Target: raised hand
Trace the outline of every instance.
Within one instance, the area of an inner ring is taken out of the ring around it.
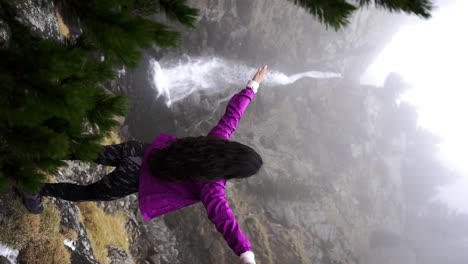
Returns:
[[[262,67],[263,68],[258,69],[257,73],[254,76],[252,80],[253,80],[259,83],[260,84],[264,77],[268,68],[268,66],[266,65]]]

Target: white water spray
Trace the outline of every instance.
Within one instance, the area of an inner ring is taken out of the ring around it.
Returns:
[[[176,64],[170,63],[164,68],[154,59],[150,60],[150,77],[154,88],[157,92],[157,96],[164,96],[166,104],[168,107],[172,104],[183,99],[195,91],[203,90],[209,94],[215,94],[223,91],[231,84],[242,86],[254,75],[257,69],[238,63],[214,57],[210,58],[199,58],[195,59],[188,57],[184,62],[180,61]],[[271,86],[291,84],[302,78],[314,78],[318,79],[337,78],[342,78],[340,73],[312,71],[287,76],[283,73],[275,71],[268,71],[262,84]]]
[[[1,242],[0,243],[0,256],[3,256],[7,258],[12,264],[16,264],[16,260],[18,256],[19,252],[19,250],[10,248]]]

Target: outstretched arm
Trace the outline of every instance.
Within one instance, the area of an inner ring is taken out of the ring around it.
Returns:
[[[208,136],[214,136],[225,139],[229,139],[234,131],[235,131],[242,117],[242,116],[251,100],[253,100],[254,96],[257,91],[259,84],[262,80],[267,70],[267,65],[258,70],[252,80],[248,82],[247,87],[237,94],[234,95],[230,100],[226,108],[225,114],[222,117],[216,126],[209,132]]]
[[[255,258],[248,238],[243,234],[235,217],[227,201],[224,188],[226,180],[206,183],[199,183],[201,200],[205,207],[209,218],[215,225],[217,229],[223,236],[230,247],[240,258],[243,263],[248,264],[255,264]],[[253,98],[267,70],[267,65],[257,71],[252,80],[247,83],[247,88],[232,97],[227,106],[225,113],[217,125],[210,131],[209,136],[214,136],[228,140],[237,127],[240,120],[248,105]]]
[[[234,253],[239,256],[242,262],[246,264],[251,264],[255,263],[254,253],[251,250],[251,245],[247,237],[243,234],[231,208],[229,206],[225,192],[225,181],[213,181],[215,182],[204,183],[200,183],[200,197],[203,204],[205,206],[208,217],[214,224],[216,228],[223,236],[225,240]]]

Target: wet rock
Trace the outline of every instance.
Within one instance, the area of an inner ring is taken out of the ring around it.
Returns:
[[[11,264],[11,263],[6,257],[2,256],[0,256],[0,264]]]
[[[78,264],[83,263],[88,264],[95,264],[99,262],[94,259],[92,246],[87,234],[85,227],[82,222],[80,222],[79,210],[75,203],[58,199],[51,198],[54,202],[60,212],[62,220],[60,224],[72,230],[78,234],[78,238],[75,242],[75,250],[71,254],[72,264]]]
[[[175,263],[173,264],[182,263],[179,258],[178,243],[176,236],[172,230],[168,228],[164,220],[164,217],[160,217],[149,222],[144,221],[141,216],[138,218],[140,226],[141,235],[138,239],[139,243],[139,249],[141,254],[143,258],[148,259],[146,256],[153,256],[158,255],[157,259],[159,259],[161,264],[170,263]],[[153,261],[157,258],[154,256]]]
[[[0,20],[0,48],[4,48],[6,46],[9,39],[10,32],[7,24],[4,22]]]
[[[111,246],[109,247],[108,248],[108,256],[110,260],[110,264],[132,264],[132,260],[131,257],[128,256],[124,249],[115,246]]]
[[[152,255],[147,258],[147,259],[150,264],[161,264],[160,257],[160,255],[158,254],[154,254],[156,255]]]
[[[327,241],[334,241],[336,238],[337,231],[336,226],[328,224],[320,224],[316,225],[316,233],[322,240]]]
[[[74,251],[71,256],[71,264],[101,264],[101,263],[97,261],[92,257],[88,255],[76,253]]]
[[[39,35],[43,38],[50,39],[60,40],[61,38],[58,25],[57,20],[54,9],[54,3],[50,1],[34,0],[28,0],[24,1],[20,1],[18,5],[20,19],[25,24],[31,28],[35,33]]]

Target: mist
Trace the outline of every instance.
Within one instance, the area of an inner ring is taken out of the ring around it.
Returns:
[[[158,97],[163,96],[168,107],[173,103],[180,101],[196,92],[204,91],[207,96],[224,92],[225,85],[237,85],[242,82],[245,82],[245,73],[254,74],[257,69],[237,62],[215,57],[208,57],[192,58],[186,55],[184,60],[180,60],[176,63],[165,63],[164,69],[156,59],[151,59],[149,63],[152,70],[151,76],[154,88]],[[313,78],[318,79],[337,78],[341,77],[340,73],[312,71],[298,73],[288,76],[285,74],[274,70],[267,73],[265,81],[261,84],[271,86],[284,86],[295,82],[303,78]]]
[[[259,263],[359,263],[364,264],[387,263],[467,263],[468,215],[438,198],[440,188],[456,181],[461,175],[438,159],[441,138],[419,124],[419,110],[413,103],[400,99],[412,87],[401,73],[384,72],[379,83],[362,82],[361,78],[403,26],[426,22],[417,18],[370,9],[358,12],[346,29],[336,32],[326,29],[301,9],[284,1],[231,1],[198,3],[192,0],[192,6],[204,8],[197,29],[183,31],[181,47],[177,51],[156,49],[148,52],[146,60],[137,71],[126,75],[135,76],[129,86],[140,86],[129,91],[134,99],[128,124],[130,132],[137,140],[150,141],[158,132],[170,132],[180,137],[206,134],[218,121],[231,95],[240,90],[260,66],[267,64],[270,70],[232,139],[249,145],[259,151],[265,162],[261,172],[248,180],[228,183],[230,202],[246,235],[251,238]],[[225,243],[217,236],[211,244],[219,249],[208,256],[191,249],[201,238],[185,235],[210,226],[203,217],[203,208],[196,207],[169,214],[164,220],[170,227],[180,229],[176,234],[186,261],[200,263],[207,259],[216,258],[218,263],[231,263],[236,259],[217,246]],[[449,8],[453,2],[447,2],[440,5]]]
[[[355,12],[346,27],[336,31],[324,25],[304,9],[287,0],[187,0],[188,5],[200,10],[196,27],[189,28],[171,20],[170,9],[150,16],[181,34],[177,48],[153,46],[144,50],[138,66],[131,69],[116,63],[116,79],[102,84],[111,95],[128,95],[129,107],[126,117],[117,118],[121,126],[102,145],[127,141],[152,142],[162,132],[179,138],[206,135],[219,122],[231,97],[243,89],[261,66],[268,65],[268,72],[231,138],[256,150],[262,156],[263,166],[258,173],[249,178],[229,180],[226,186],[226,196],[239,225],[251,244],[257,263],[390,264],[467,264],[468,260],[468,169],[466,163],[468,126],[464,120],[468,111],[465,66],[468,59],[466,29],[468,0],[438,0],[430,20],[368,6]],[[238,263],[239,259],[207,217],[207,208],[198,202],[148,221],[140,213],[137,194],[113,201],[98,203],[95,209],[124,216],[116,225],[126,230],[117,236],[130,244],[116,247],[105,245],[104,255],[144,264],[175,264]],[[23,262],[22,255],[30,251],[40,255],[51,244],[43,242],[44,233],[54,230],[58,246],[65,250],[71,263],[96,263],[94,254],[97,250],[85,225],[96,223],[104,217],[84,221],[80,206],[60,199],[46,198],[44,213],[31,221],[29,211],[21,207],[21,200],[10,190],[0,197],[0,235],[0,261]],[[86,28],[65,1],[25,1],[17,20],[24,22],[41,38],[63,41],[83,33]],[[48,181],[91,184],[109,173],[109,168],[75,160],[66,162]],[[9,39],[13,31],[0,20],[0,40]],[[29,99],[30,93],[27,89],[23,94],[12,89],[12,95]],[[113,59],[99,54],[100,62]],[[38,243],[45,246],[36,252]],[[135,165],[142,160],[135,156]],[[71,30],[64,36],[63,28]],[[44,227],[49,221],[54,227]]]

